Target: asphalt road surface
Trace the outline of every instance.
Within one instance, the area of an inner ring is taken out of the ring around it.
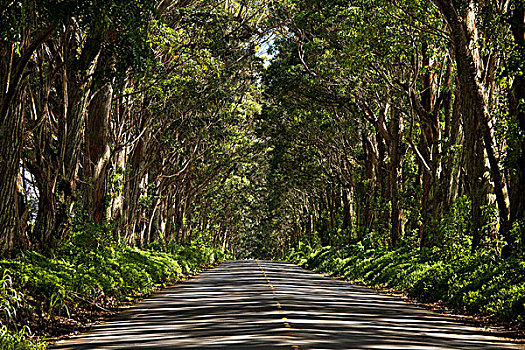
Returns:
[[[117,319],[97,326],[92,332],[56,344],[53,349],[297,349],[491,349],[518,349],[498,338],[484,335],[481,331],[461,325],[449,319],[407,304],[392,297],[378,294],[364,287],[356,286],[306,271],[290,263],[269,261],[251,261],[227,262],[186,282],[156,294],[151,298],[126,311]]]

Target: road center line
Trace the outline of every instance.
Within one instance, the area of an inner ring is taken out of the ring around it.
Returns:
[[[266,280],[273,293],[273,298],[279,311],[279,312],[284,314],[281,303],[278,301],[275,288],[272,284],[270,280],[262,267],[258,260],[257,259],[255,260],[259,268]],[[287,318],[283,316],[282,319],[285,328],[292,328]],[[298,345],[292,345],[292,349],[300,349]],[[289,335],[293,336],[293,333]]]

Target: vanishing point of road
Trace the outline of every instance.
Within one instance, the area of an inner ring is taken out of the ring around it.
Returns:
[[[291,263],[255,260],[226,262],[190,280],[156,294],[151,298],[126,311],[117,319],[97,326],[89,333],[55,344],[54,349],[68,350],[135,349],[419,349],[423,350],[440,349],[518,349],[499,338],[485,335],[480,331],[459,324],[450,319],[407,304],[393,297],[378,294],[367,288],[353,285],[304,270]]]

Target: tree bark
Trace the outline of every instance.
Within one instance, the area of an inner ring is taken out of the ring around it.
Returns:
[[[391,223],[390,233],[391,243],[392,247],[397,247],[401,233],[401,211],[399,203],[399,186],[400,150],[399,146],[400,140],[400,120],[399,116],[394,108],[392,108],[389,132],[390,134],[389,150],[390,160],[388,176],[389,178],[391,207],[390,218],[390,225]]]
[[[108,132],[111,112],[113,89],[110,83],[106,83],[95,95],[92,99],[89,108],[86,129],[86,145],[87,151],[84,159],[83,174],[85,184],[84,196],[85,200],[84,209],[93,221],[100,224],[105,220],[105,211],[107,188],[107,173],[106,169],[110,159],[110,152]]]
[[[472,206],[472,225],[471,229],[473,237],[472,250],[476,250],[481,240],[481,230],[485,221],[483,217],[482,208],[487,202],[487,182],[484,176],[484,140],[478,136],[483,134],[482,123],[489,119],[483,96],[478,85],[475,65],[470,46],[470,39],[468,29],[465,22],[458,13],[452,0],[433,0],[440,10],[450,29],[451,40],[457,68],[458,89],[456,98],[460,99],[460,107],[465,135],[467,184]]]
[[[47,125],[45,129],[40,131],[43,138],[49,138],[53,134],[57,136],[53,146],[49,140],[42,140],[41,155],[36,161],[39,167],[35,167],[34,174],[39,180],[40,204],[33,235],[39,238],[41,247],[45,249],[52,249],[66,237],[70,228],[70,219],[73,213],[73,207],[77,200],[77,188],[81,154],[88,105],[90,101],[93,76],[99,60],[100,49],[96,50],[98,45],[88,44],[83,48],[81,55],[77,57],[77,42],[74,36],[74,28],[66,28],[65,32],[60,34],[65,38],[58,46],[51,49],[60,51],[62,61],[58,63],[61,68],[55,82],[58,96],[58,101],[52,113],[58,120],[55,126]]]
[[[0,254],[7,254],[15,247],[18,238],[22,235],[19,215],[17,206],[18,198],[17,183],[20,169],[20,165],[23,143],[24,115],[22,103],[21,90],[28,63],[34,52],[54,31],[54,25],[50,25],[33,38],[30,38],[31,30],[23,37],[20,57],[15,52],[14,44],[7,42],[0,42],[0,173],[4,177],[0,183],[0,193],[3,203],[0,207]]]
[[[11,105],[6,112],[0,121],[0,174],[2,174],[2,181],[0,181],[0,198],[2,198],[2,205],[0,205],[0,254],[5,254],[13,250],[15,246],[17,238],[21,235],[18,208],[18,196],[17,185],[20,168],[20,159],[22,147],[23,127],[23,123],[20,106]]]

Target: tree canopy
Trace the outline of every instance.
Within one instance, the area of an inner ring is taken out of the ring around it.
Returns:
[[[429,253],[439,274],[458,276],[444,292],[451,302],[464,305],[462,284],[481,289],[463,270],[477,276],[487,272],[494,281],[506,280],[507,270],[521,275],[525,246],[525,6],[521,0],[247,0],[111,0],[19,0],[0,0],[0,254],[5,265],[45,264],[82,272],[97,256],[107,272],[120,263],[134,266],[133,284],[140,279],[140,264],[146,264],[153,276],[165,266],[178,267],[155,280],[181,275],[179,262],[192,260],[191,266],[225,257],[282,259],[292,255],[309,266],[332,266],[341,273],[341,260],[354,277],[391,278],[364,272],[385,261],[400,268],[429,269]],[[516,288],[502,289],[496,298],[471,299],[472,308],[513,300],[497,311],[509,319],[523,312],[523,280],[513,279]],[[405,274],[395,282],[426,293],[428,285]],[[6,271],[1,280],[5,295],[16,295]],[[67,292],[57,287],[49,298],[49,308]],[[121,293],[118,287],[108,282],[99,293]],[[120,269],[120,282],[132,267]],[[76,286],[77,279],[64,279],[69,287]],[[313,256],[305,256],[304,247],[312,247]],[[160,259],[152,252],[163,251]]]
[[[523,4],[519,1],[446,0],[390,1],[180,1],[50,1],[1,3],[0,42],[1,182],[0,234],[4,256],[28,249],[52,252],[78,227],[88,223],[109,226],[112,239],[141,247],[154,243],[208,241],[241,257],[278,257],[298,243],[344,245],[363,240],[374,246],[426,248],[467,253],[483,249],[504,257],[522,253],[525,171],[523,52],[524,46]]]

